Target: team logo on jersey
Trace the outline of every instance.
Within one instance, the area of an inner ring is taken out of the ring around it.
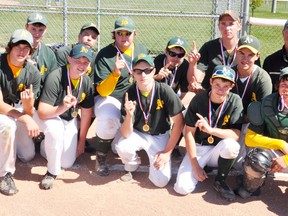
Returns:
[[[252,92],[251,101],[251,102],[256,101],[257,101],[256,97],[256,93],[254,92]]]
[[[26,89],[26,85],[24,84],[19,84],[17,90],[18,91],[22,92],[22,91]]]
[[[227,125],[229,122],[231,116],[229,115],[225,115],[224,118],[222,125],[223,126]]]
[[[124,19],[121,21],[121,25],[124,26],[128,24],[128,21]]]
[[[156,111],[157,110],[163,109],[164,105],[163,107],[164,103],[164,101],[159,99],[158,98],[156,103],[157,103]]]
[[[81,98],[79,103],[80,103],[86,98],[86,94],[84,92],[81,94]]]
[[[88,77],[91,73],[92,71],[91,65],[86,72],[86,74]]]
[[[40,74],[42,77],[45,73],[46,72],[48,71],[48,67],[47,69],[43,64],[40,70]]]
[[[82,46],[80,52],[80,53],[84,53],[82,52],[87,53],[88,53],[88,49],[84,46]]]

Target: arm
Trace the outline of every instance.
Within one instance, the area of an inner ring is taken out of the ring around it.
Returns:
[[[196,128],[195,127],[191,127],[186,125],[185,128],[185,136],[186,150],[190,160],[193,172],[194,177],[199,181],[203,181],[208,177],[206,173],[203,169],[199,164],[197,158],[196,144],[195,141],[194,137],[196,130]]]
[[[90,126],[92,114],[92,108],[81,108],[81,115],[80,126],[79,137],[78,142],[76,155],[77,157],[83,153],[84,153],[85,143],[87,134]]]

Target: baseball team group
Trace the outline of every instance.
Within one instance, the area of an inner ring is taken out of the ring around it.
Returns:
[[[152,58],[144,46],[135,40],[137,33],[134,21],[129,16],[122,16],[115,20],[114,27],[111,32],[112,42],[98,52],[93,51],[100,31],[94,23],[88,21],[80,29],[77,42],[52,49],[41,41],[48,28],[48,19],[42,13],[33,13],[29,15],[23,29],[17,29],[11,35],[4,52],[0,56],[0,192],[5,195],[15,195],[18,191],[13,178],[16,159],[26,162],[31,161],[38,152],[47,160],[47,171],[40,183],[40,189],[51,189],[56,178],[65,169],[70,168],[78,157],[85,152],[96,154],[95,173],[104,177],[110,174],[107,155],[111,150],[121,158],[125,171],[120,179],[127,182],[133,179],[133,174],[142,162],[138,154],[141,149],[146,152],[150,164],[148,177],[155,187],[165,187],[171,179],[171,165],[173,157],[181,160],[173,190],[179,194],[186,195],[194,191],[198,182],[207,179],[212,167],[217,169],[213,187],[221,198],[234,201],[237,196],[244,198],[260,195],[262,187],[268,174],[283,171],[288,164],[288,20],[282,31],[284,46],[266,58],[262,67],[260,61],[260,41],[252,35],[238,36],[242,26],[238,12],[226,9],[219,17],[218,24],[221,36],[203,44],[198,52],[195,40],[189,46],[186,40],[179,36],[174,36],[168,41],[163,53]],[[237,178],[237,188],[231,188],[226,180],[232,168],[242,173]],[[95,145],[91,146],[86,139],[87,133],[91,125],[96,128]],[[181,139],[185,140],[185,155],[178,149]]]

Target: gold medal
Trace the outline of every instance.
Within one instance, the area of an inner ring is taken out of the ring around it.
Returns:
[[[132,84],[134,80],[133,76],[131,75],[129,79],[129,83],[131,83]]]
[[[148,132],[150,128],[148,124],[144,124],[143,127],[143,131]]]
[[[76,118],[78,116],[78,112],[75,108],[75,110],[73,110],[71,115],[72,115],[73,118]]]
[[[210,135],[207,139],[207,140],[209,144],[213,144],[214,143],[214,139],[212,135]]]

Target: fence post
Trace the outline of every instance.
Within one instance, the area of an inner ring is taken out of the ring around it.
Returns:
[[[101,0],[98,0],[97,7],[97,27],[99,31],[100,34],[101,20],[100,22],[101,12]],[[100,49],[101,35],[99,34],[97,38],[97,50],[99,53]]]
[[[68,0],[64,0],[63,3],[63,27],[64,33],[63,31],[64,44],[67,45],[68,43],[68,2],[67,4]]]
[[[242,36],[247,35],[247,31],[249,23],[248,24],[249,11],[249,7],[250,1],[248,0],[244,0],[243,14],[242,29]]]

